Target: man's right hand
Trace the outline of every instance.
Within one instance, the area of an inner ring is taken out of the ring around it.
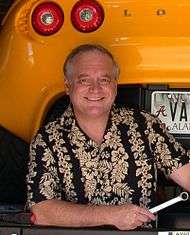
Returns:
[[[110,218],[109,218],[112,225],[116,226],[118,229],[123,230],[131,230],[143,225],[144,223],[149,222],[152,220],[154,220],[157,218],[152,213],[147,210],[149,209],[142,208],[138,206],[131,204],[124,204],[126,205],[113,206],[111,210],[112,210],[112,215],[111,213],[109,214]]]

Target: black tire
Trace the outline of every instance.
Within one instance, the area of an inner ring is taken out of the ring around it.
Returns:
[[[26,183],[25,179],[27,171],[28,156],[29,150],[29,144],[12,134],[4,128],[0,126],[0,204],[25,204],[26,198]]]

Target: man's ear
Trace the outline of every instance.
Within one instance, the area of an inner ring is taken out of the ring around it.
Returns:
[[[68,79],[65,78],[64,82],[65,90],[66,94],[69,95],[70,88],[70,84],[68,80]]]

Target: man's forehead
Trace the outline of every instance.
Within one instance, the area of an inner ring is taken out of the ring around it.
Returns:
[[[77,77],[80,78],[89,77],[89,74],[84,72],[85,73],[79,73]],[[103,77],[110,78],[111,76],[111,74],[109,73],[102,73],[100,74],[102,78]]]
[[[112,62],[108,60],[100,59],[100,60],[96,57],[93,58],[93,55],[92,57],[88,57],[80,59],[80,58],[73,63],[73,71],[77,72],[78,73],[84,73],[88,71],[93,71],[93,70],[97,73],[112,73],[112,71],[114,68],[113,64]]]

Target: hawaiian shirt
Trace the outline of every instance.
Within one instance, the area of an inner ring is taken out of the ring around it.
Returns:
[[[41,201],[49,199],[58,199],[82,204],[105,205],[120,205],[126,203],[132,203],[147,208],[155,207],[156,199],[157,173],[160,169],[167,177],[176,169],[189,162],[189,158],[186,152],[181,145],[166,130],[161,128],[160,121],[148,112],[114,106],[110,112],[109,118],[101,145],[97,144],[82,131],[76,120],[72,107],[70,105],[60,118],[52,122],[41,128],[31,144],[30,153],[29,172],[27,176],[28,194],[28,203],[29,207]]]

